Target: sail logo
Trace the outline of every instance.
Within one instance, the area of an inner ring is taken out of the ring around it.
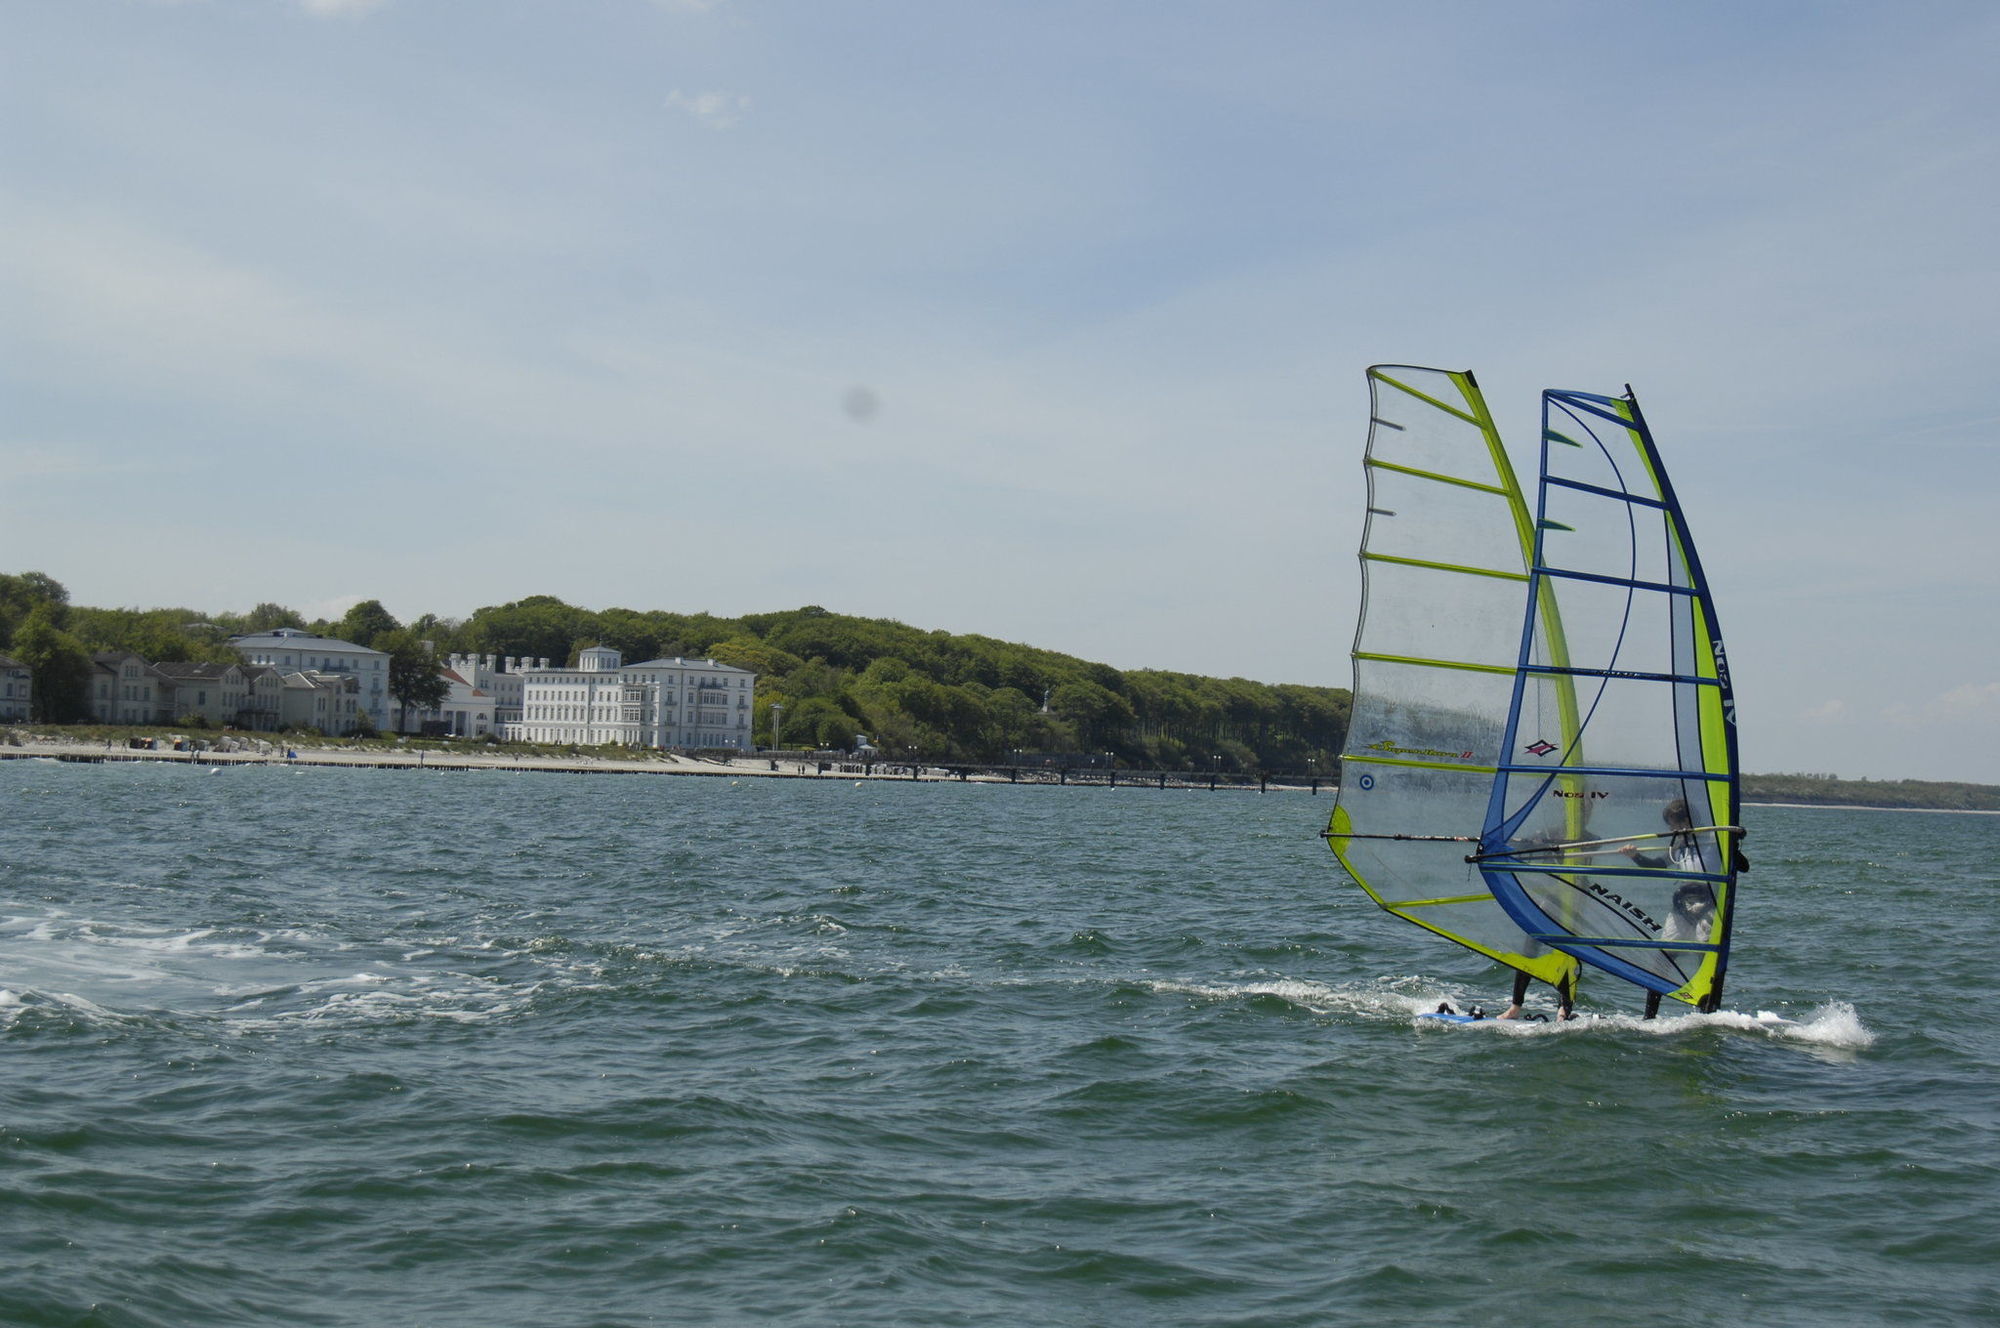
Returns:
[[[1393,755],[1422,757],[1445,760],[1470,761],[1475,754],[1469,750],[1454,752],[1436,749],[1418,749],[1399,746],[1392,740],[1386,739],[1370,745],[1363,750]]]
[[[1555,797],[1565,799],[1581,799],[1596,800],[1609,798],[1610,794],[1608,790],[1552,790]]]
[[[1586,880],[1587,888],[1598,897],[1600,902],[1627,915],[1655,934],[1663,932],[1663,926],[1651,917],[1643,908],[1595,880]]]
[[[1539,738],[1535,743],[1527,745],[1524,750],[1539,757],[1543,757],[1557,750],[1557,746]]]
[[[1718,679],[1722,686],[1725,698],[1723,708],[1725,721],[1733,727],[1736,723],[1735,704],[1731,690],[1730,681],[1723,642],[1718,638],[1711,642],[1712,655]]]

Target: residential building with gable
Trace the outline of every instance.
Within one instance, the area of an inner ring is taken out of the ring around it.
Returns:
[[[280,705],[281,724],[287,727],[314,727],[324,734],[342,736],[352,733],[357,726],[361,697],[359,679],[352,673],[303,670],[283,675]]]
[[[173,686],[173,696],[167,708],[173,722],[198,716],[213,726],[253,727],[246,720],[247,682],[242,665],[178,661],[156,663],[153,668]]]
[[[141,656],[127,652],[107,651],[93,654],[89,698],[92,719],[99,724],[152,725],[170,723],[174,715],[170,713],[177,689],[174,682]]]
[[[32,718],[32,672],[25,663],[0,653],[0,722],[21,722]]]
[[[274,668],[254,665],[240,666],[243,678],[243,705],[238,726],[253,730],[268,731],[278,729],[282,723],[284,675]]]
[[[352,676],[356,683],[357,713],[365,713],[378,731],[393,731],[393,703],[389,688],[389,656],[385,652],[293,628],[279,628],[267,633],[232,638],[229,643],[250,664],[275,668],[289,680],[293,674],[302,672]]]

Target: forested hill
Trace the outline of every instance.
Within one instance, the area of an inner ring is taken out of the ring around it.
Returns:
[[[186,608],[106,609],[71,606],[61,584],[39,573],[0,577],[0,649],[33,656],[38,678],[58,679],[87,668],[87,651],[126,650],[154,661],[233,658],[227,638],[289,625],[399,653],[430,641],[439,656],[461,653],[572,662],[580,648],[599,643],[620,650],[628,662],[675,656],[714,659],[758,673],[755,741],[770,744],[773,705],[783,707],[779,737],[784,746],[849,749],[863,733],[888,755],[1001,762],[1032,754],[1112,756],[1124,767],[1330,774],[1345,734],[1350,700],[1346,690],[1113,667],[1030,646],[830,612],[817,606],[734,618],[616,608],[593,612],[544,595],[481,609],[463,621],[426,615],[404,624],[371,599],[336,620],[307,621],[282,605],[261,604],[247,614],[215,614]]]
[[[308,621],[282,605],[261,604],[247,614],[210,614],[188,609],[98,609],[70,605],[63,586],[43,574],[0,575],[0,649],[36,667],[38,701],[54,695],[42,683],[96,650],[128,650],[153,660],[236,658],[227,638],[287,625],[391,650],[432,642],[438,654],[490,654],[571,663],[580,648],[601,642],[633,662],[664,656],[711,658],[758,672],[756,741],[769,744],[773,704],[783,707],[781,738],[786,747],[848,748],[861,733],[890,755],[1006,762],[1025,754],[1114,755],[1122,767],[1329,775],[1345,735],[1351,697],[1342,689],[1118,668],[1020,644],[805,608],[733,618],[623,609],[592,611],[543,595],[481,609],[463,621],[426,616],[401,624],[376,601],[365,601],[338,620]],[[2000,787],[1946,782],[1842,780],[1828,774],[1744,775],[1745,801],[2000,812]]]
[[[438,632],[440,649],[564,659],[594,641],[619,649],[628,661],[679,655],[714,659],[758,672],[758,741],[770,741],[769,707],[782,705],[782,743],[846,748],[860,732],[889,754],[1004,761],[1019,753],[1110,753],[1123,765],[1156,768],[1331,772],[1345,733],[1350,697],[1344,689],[1223,679],[1153,670],[1124,670],[1021,644],[833,613],[818,607],[732,618],[614,609],[595,613],[542,596],[479,611],[454,630]]]

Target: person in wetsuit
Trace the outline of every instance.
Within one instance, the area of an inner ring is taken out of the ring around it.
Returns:
[[[1636,865],[1651,869],[1669,868],[1690,872],[1706,872],[1711,870],[1703,860],[1686,799],[1677,797],[1666,805],[1662,815],[1670,833],[1666,853],[1646,853],[1630,842],[1619,850]],[[1706,942],[1710,935],[1717,901],[1712,883],[1702,881],[1688,881],[1675,890],[1669,917],[1662,930],[1662,940]],[[1647,992],[1645,1018],[1656,1018],[1661,1000],[1660,992]],[[1750,864],[1739,848],[1733,850],[1731,867],[1738,872],[1748,871]],[[1738,842],[1745,834],[1738,830]]]

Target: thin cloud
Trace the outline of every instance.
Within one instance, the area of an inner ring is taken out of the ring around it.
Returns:
[[[2000,719],[2000,681],[1983,684],[1967,684],[1952,689],[1934,698],[1926,707],[1927,712],[1941,719],[1982,722]]]
[[[381,7],[387,0],[299,0],[301,7],[308,13],[317,17],[343,18],[360,16]]]
[[[0,442],[0,472],[21,481],[43,478],[61,478],[85,476],[101,476],[161,469],[158,465],[143,465],[133,460],[107,460],[97,455],[82,453],[73,448],[60,448],[42,444]]]
[[[749,96],[713,91],[689,93],[676,89],[667,96],[666,106],[685,112],[706,127],[718,130],[731,129],[739,123],[752,104]]]
[[[371,596],[356,594],[345,594],[308,602],[295,609],[309,621],[322,619],[335,622],[346,615],[348,611]]]
[[[2000,721],[2000,681],[1981,684],[1969,683],[1954,687],[1920,702],[1898,702],[1886,708],[1883,715],[1892,722],[1908,724],[1947,724],[1955,726],[1980,725]]]

